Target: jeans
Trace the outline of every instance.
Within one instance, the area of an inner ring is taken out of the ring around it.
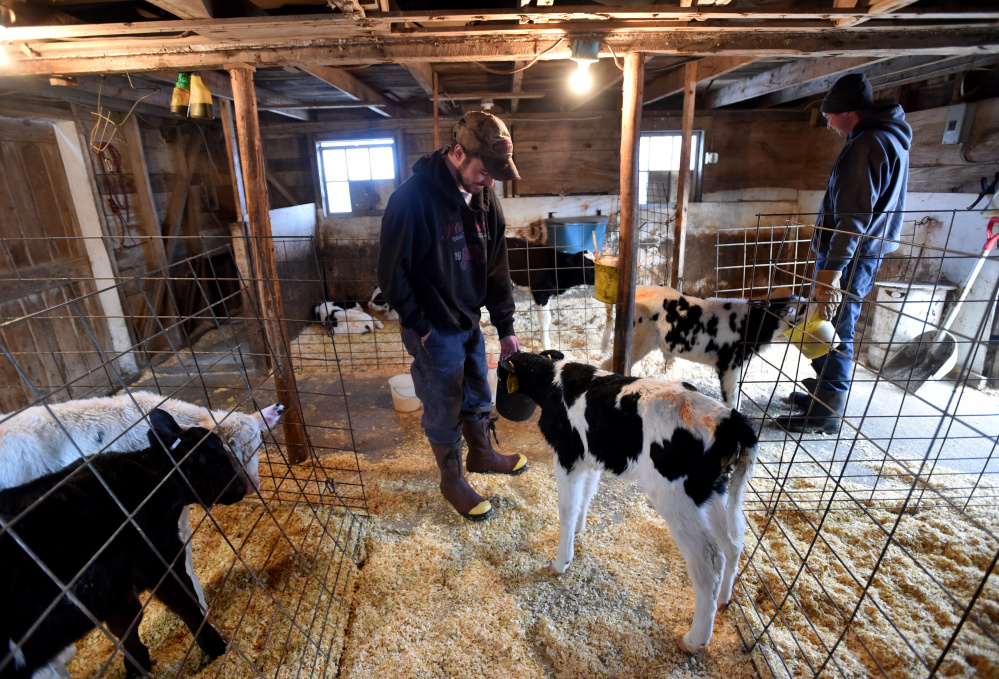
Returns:
[[[416,394],[423,403],[422,425],[431,444],[448,446],[461,442],[461,427],[465,420],[473,421],[488,417],[492,410],[484,337],[477,324],[469,331],[433,329],[425,341],[413,330],[405,328],[401,330],[402,341],[413,360],[411,371]]]
[[[816,373],[819,382],[818,386],[829,390],[845,392],[849,390],[854,366],[854,346],[855,326],[863,309],[864,299],[871,289],[881,262],[881,256],[863,257],[857,256],[845,269],[842,279],[844,292],[850,292],[850,296],[844,294],[836,322],[836,331],[842,342],[834,350],[819,358],[812,360],[811,364]]]

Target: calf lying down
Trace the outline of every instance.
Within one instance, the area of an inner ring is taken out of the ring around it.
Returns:
[[[189,574],[177,566],[184,548],[176,529],[179,516],[188,504],[231,504],[245,497],[246,486],[217,436],[198,426],[182,431],[170,416],[156,409],[148,416],[154,427],[147,435],[147,448],[137,452],[95,456],[16,488],[0,491],[0,514],[5,530],[0,536],[0,641],[0,676],[25,677],[49,661],[65,647],[104,621],[127,653],[125,664],[128,678],[151,671],[150,655],[137,634],[143,611],[138,595],[148,588],[183,620],[204,652],[212,659],[225,652],[226,642],[209,622],[198,604]],[[68,585],[68,594],[51,578]]]
[[[798,298],[794,296],[762,301],[721,298],[699,298],[683,294],[671,288],[654,286],[637,286],[633,327],[632,366],[655,349],[660,349],[667,364],[674,356],[713,367],[720,378],[722,398],[728,406],[734,406],[743,371],[753,353],[772,343],[780,331],[785,330],[796,315]],[[600,367],[609,369],[613,360],[609,358]]]
[[[498,378],[506,380],[507,390],[524,392],[542,408],[538,425],[554,453],[554,467],[557,481],[560,530],[559,552],[549,568],[557,574],[563,573],[573,557],[575,535],[585,530],[587,509],[597,489],[601,473],[606,471],[640,484],[667,525],[683,556],[695,591],[695,614],[691,630],[678,642],[685,651],[695,653],[710,641],[716,610],[729,602],[745,532],[742,501],[757,453],[755,433],[742,414],[680,382],[667,382],[611,374],[586,364],[563,361],[559,352],[548,352],[555,360],[537,354],[517,353],[501,363]]]
[[[130,394],[71,401],[52,405],[31,407],[0,419],[0,489],[14,487],[61,469],[87,456],[112,450],[129,452],[144,449],[148,444],[149,423],[141,416],[159,407],[171,415],[182,428],[199,427],[211,430],[217,427],[227,442],[227,451],[238,470],[249,493],[260,485],[258,450],[262,443],[263,432],[276,425],[284,409],[282,404],[274,404],[253,415],[239,412],[216,411],[175,399],[165,399],[156,393],[137,391]],[[208,610],[202,587],[194,572],[189,511],[185,506],[178,520],[178,534],[186,550],[185,566],[202,609]],[[54,676],[65,676],[55,667],[51,667]]]

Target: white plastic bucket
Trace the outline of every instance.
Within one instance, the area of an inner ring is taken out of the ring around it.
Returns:
[[[399,412],[412,412],[417,410],[423,406],[420,400],[416,395],[411,374],[401,374],[389,378],[388,382],[392,397],[394,409]]]

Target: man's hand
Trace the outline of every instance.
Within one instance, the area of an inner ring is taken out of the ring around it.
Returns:
[[[519,341],[515,335],[511,335],[500,339],[500,355],[499,360],[506,360],[511,355],[519,351],[520,350]]]
[[[815,273],[815,282],[812,287],[811,297],[817,304],[816,312],[823,320],[832,321],[835,317],[838,307],[842,300],[842,294],[840,286],[842,271],[820,270]]]

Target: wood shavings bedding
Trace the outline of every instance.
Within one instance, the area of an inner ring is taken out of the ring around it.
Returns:
[[[693,617],[693,594],[683,561],[664,524],[643,494],[630,484],[607,477],[592,504],[588,530],[577,539],[576,559],[563,577],[551,575],[546,568],[558,544],[557,495],[550,454],[533,422],[518,432],[519,442],[500,432],[503,452],[522,452],[530,457],[531,471],[516,478],[471,474],[471,483],[495,504],[496,516],[483,524],[471,524],[456,514],[439,495],[437,471],[423,435],[407,439],[398,456],[363,468],[373,518],[365,545],[366,555],[354,595],[355,606],[340,675],[349,678],[397,676],[456,677],[752,677],[756,676],[733,623],[735,610],[720,612],[710,646],[693,658],[676,647],[676,638],[686,632]]]

